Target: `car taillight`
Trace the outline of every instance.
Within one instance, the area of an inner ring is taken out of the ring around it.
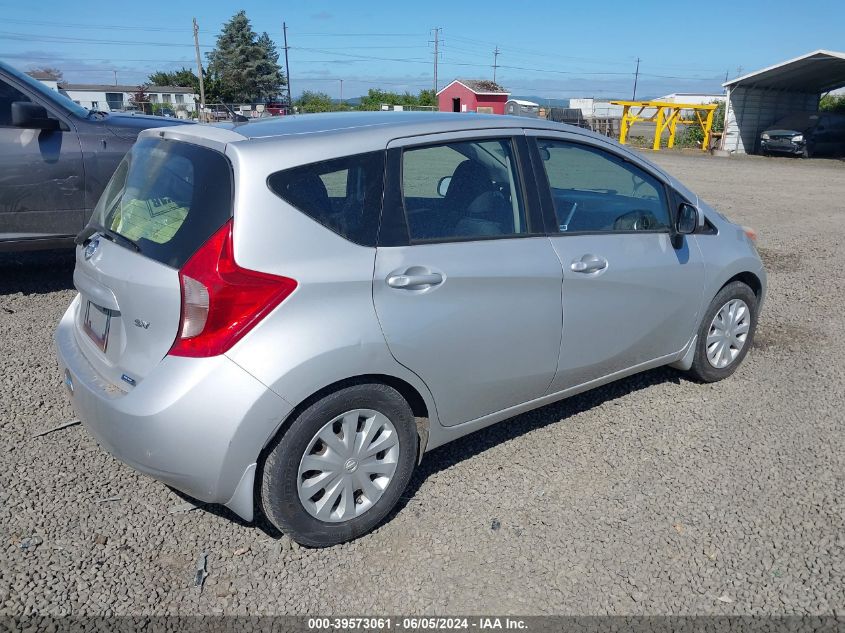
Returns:
[[[232,219],[219,230],[190,258],[179,272],[182,300],[181,316],[178,334],[169,354],[178,356],[209,357],[225,353],[253,327],[296,289],[297,282],[292,279],[242,268],[233,260]]]

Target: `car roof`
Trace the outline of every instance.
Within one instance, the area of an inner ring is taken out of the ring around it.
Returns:
[[[213,138],[232,143],[258,139],[267,140],[277,137],[288,137],[314,134],[327,135],[366,134],[375,140],[388,142],[392,139],[415,135],[483,129],[533,128],[575,132],[607,140],[607,138],[581,128],[539,119],[512,116],[469,113],[427,112],[403,112],[389,111],[361,112],[348,112],[304,114],[265,118],[242,123],[226,122],[209,125],[192,126],[184,133],[197,137]]]

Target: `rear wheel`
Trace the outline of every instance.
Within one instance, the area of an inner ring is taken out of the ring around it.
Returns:
[[[396,390],[383,384],[363,384],[348,387],[328,395],[306,408],[276,441],[265,459],[261,484],[261,502],[265,514],[275,526],[301,544],[316,547],[329,546],[356,538],[368,532],[378,525],[396,504],[409,481],[416,462],[418,443],[413,414],[408,404]]]
[[[752,343],[757,323],[757,297],[748,285],[737,281],[727,285],[717,293],[707,310],[698,331],[695,356],[689,373],[700,380],[707,382],[714,382],[728,377],[735,371],[747,353]]]

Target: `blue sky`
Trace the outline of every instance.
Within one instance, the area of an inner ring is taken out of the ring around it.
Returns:
[[[199,2],[69,2],[62,0],[0,3],[0,59],[24,69],[46,64],[63,69],[67,81],[82,83],[113,83],[116,69],[118,83],[138,84],[152,71],[195,66],[191,22],[197,16],[203,52],[209,50],[224,21],[243,7],[257,32],[266,31],[282,47],[281,21],[287,21],[294,97],[304,89],[320,90],[339,97],[342,78],[344,98],[355,97],[371,87],[414,92],[433,85],[433,27],[442,28],[439,88],[455,77],[492,78],[493,49],[499,47],[497,80],[515,94],[557,98],[584,96],[630,98],[636,59],[641,58],[638,94],[641,98],[676,92],[720,92],[726,73],[731,77],[818,49],[845,50],[845,2],[722,2],[709,2],[700,16],[693,2],[672,3],[641,0],[586,2],[547,1],[425,2],[244,2],[236,4],[214,0]]]

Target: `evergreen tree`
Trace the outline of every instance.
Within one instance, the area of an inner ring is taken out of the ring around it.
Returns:
[[[278,54],[268,35],[264,43],[260,43],[244,11],[240,10],[225,24],[217,38],[216,48],[207,54],[210,79],[209,85],[214,87],[215,96],[223,101],[248,103],[261,100],[277,93],[284,81],[278,62]]]
[[[279,64],[279,54],[275,44],[266,31],[258,38],[257,43],[262,52],[262,58],[258,68],[257,80],[261,98],[265,100],[276,100],[282,88],[287,83],[283,73]]]

